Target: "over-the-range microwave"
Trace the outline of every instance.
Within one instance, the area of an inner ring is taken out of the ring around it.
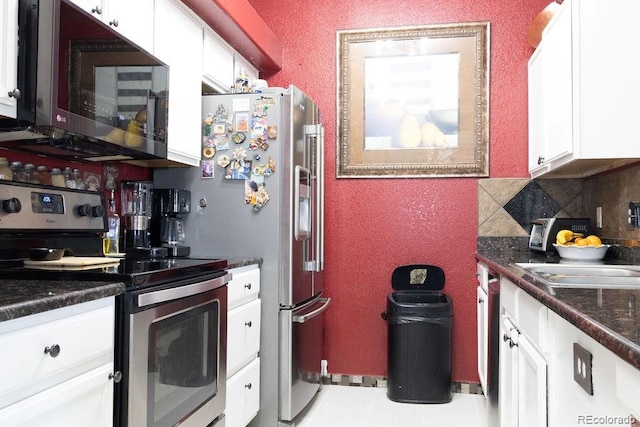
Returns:
[[[18,51],[17,88],[9,94],[17,99],[17,118],[0,117],[0,146],[39,155],[99,161],[142,159],[164,159],[167,155],[167,142],[169,67],[101,21],[68,0],[19,0],[18,23]]]

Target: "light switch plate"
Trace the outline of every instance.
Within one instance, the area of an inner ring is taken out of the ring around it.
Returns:
[[[592,354],[586,349],[577,343],[573,343],[573,369],[574,379],[589,395],[593,395],[592,366]]]

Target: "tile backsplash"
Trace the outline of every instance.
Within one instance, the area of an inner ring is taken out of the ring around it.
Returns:
[[[544,217],[579,217],[583,215],[583,179],[542,179],[534,180],[523,178],[517,179],[499,178],[501,179],[483,179],[478,181],[478,235],[484,237],[527,237],[530,232],[532,219]]]
[[[595,233],[608,243],[615,245],[609,250],[612,256],[640,261],[640,228],[633,229],[628,226],[627,213],[629,201],[640,202],[640,164],[622,168],[586,178],[556,179],[498,178],[482,179],[478,181],[478,237],[485,240],[495,241],[507,237],[515,241],[527,238],[530,232],[530,220],[541,217],[588,217],[596,227],[596,207],[602,207],[602,228],[595,228]]]

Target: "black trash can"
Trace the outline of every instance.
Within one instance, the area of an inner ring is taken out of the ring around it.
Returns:
[[[449,296],[439,291],[443,289],[445,282],[444,272],[440,267],[428,265],[406,265],[395,269],[392,276],[392,287],[397,291],[388,295],[387,302],[387,311],[381,314],[388,324],[387,396],[390,400],[408,403],[446,403],[452,401],[451,380],[451,357],[452,301]]]

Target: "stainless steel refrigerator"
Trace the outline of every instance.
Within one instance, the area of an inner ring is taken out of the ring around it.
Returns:
[[[192,191],[192,212],[185,217],[186,242],[191,248],[191,257],[235,257],[262,256],[261,277],[262,322],[260,355],[261,365],[260,411],[250,426],[274,426],[291,422],[312,400],[321,386],[322,314],[331,300],[323,297],[324,243],[323,181],[324,177],[324,133],[316,104],[297,87],[269,88],[260,93],[203,96],[202,108],[202,163],[200,168],[171,168],[154,170],[154,187],[159,188],[182,188]]]

